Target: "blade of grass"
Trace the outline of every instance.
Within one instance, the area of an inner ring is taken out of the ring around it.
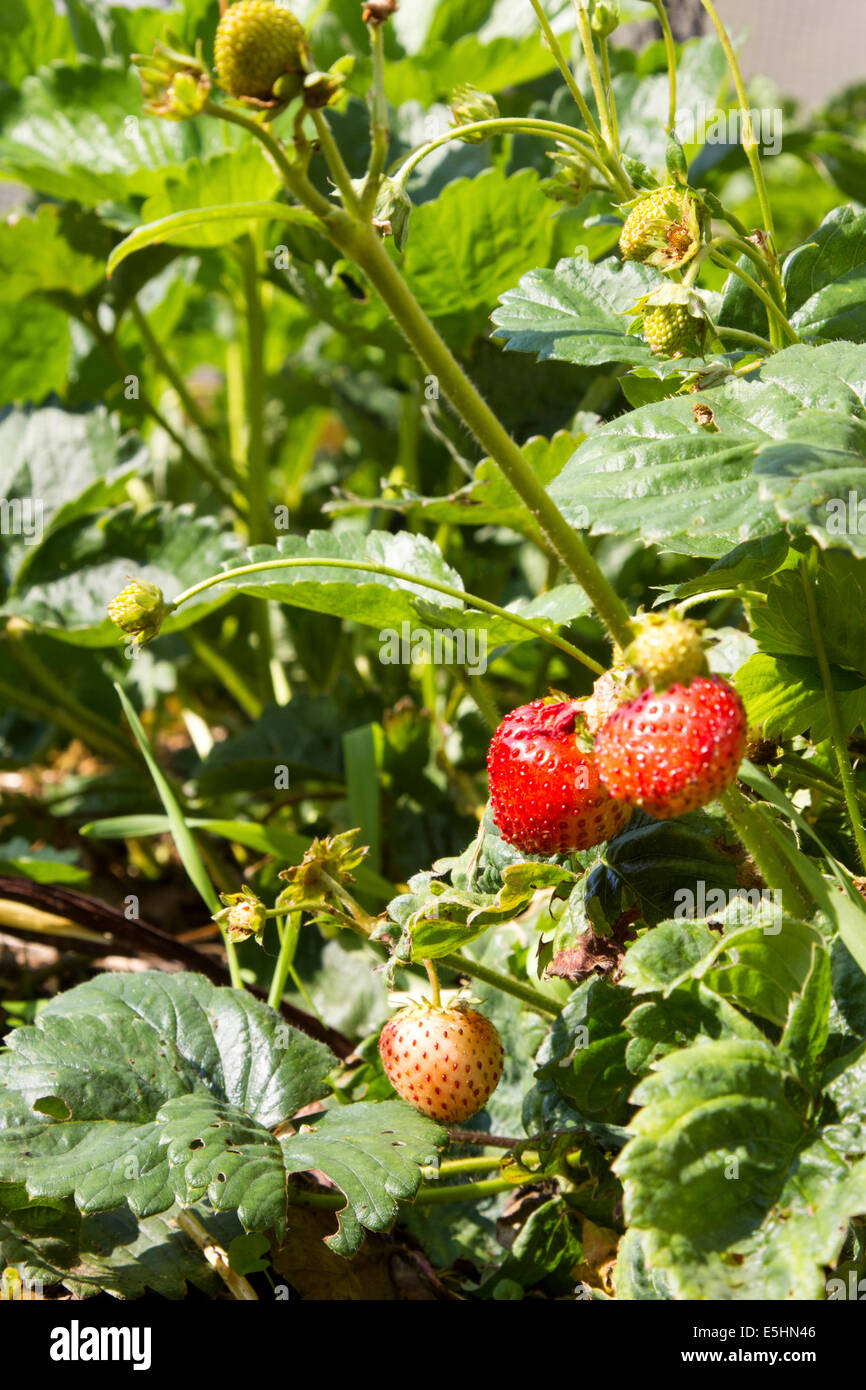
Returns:
[[[219,899],[205,868],[197,846],[179,805],[155,758],[142,725],[134,708],[119,684],[115,682],[115,687],[127,720],[139,746],[167,816],[169,830],[186,873],[212,915],[220,910]],[[232,983],[235,988],[243,988],[235,950],[224,928],[220,923]]]

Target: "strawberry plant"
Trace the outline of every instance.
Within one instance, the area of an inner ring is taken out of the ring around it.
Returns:
[[[715,4],[701,0],[704,34],[678,42],[665,4],[352,1],[183,0],[131,7],[102,0],[19,0],[0,59],[0,170],[10,191],[0,235],[0,787],[0,1022],[0,1269],[75,1294],[229,1297],[668,1300],[825,1300],[866,1274],[866,658],[861,619],[866,588],[866,127],[856,90],[813,115],[756,109]],[[636,52],[620,25],[650,16],[662,40]],[[785,120],[780,150],[768,143],[773,116]]]

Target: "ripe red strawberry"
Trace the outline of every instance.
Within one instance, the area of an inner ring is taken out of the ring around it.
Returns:
[[[565,853],[602,843],[618,832],[629,818],[630,809],[611,798],[602,785],[593,756],[580,750],[575,730],[575,718],[581,710],[580,702],[539,700],[510,712],[496,730],[487,757],[493,818],[505,839],[524,852],[543,854]]]
[[[686,686],[675,684],[662,693],[649,689],[611,714],[595,741],[594,756],[603,781],[612,795],[661,819],[676,817],[699,808],[718,798],[734,781],[745,751],[747,727],[744,707],[738,693],[722,678],[697,676]]]
[[[380,1036],[379,1049],[386,1075],[399,1095],[424,1114],[443,1123],[456,1124],[463,1122],[483,1107],[497,1086],[502,1074],[504,1055],[500,1037],[492,1022],[484,1015],[463,1005],[446,1008],[436,1007],[426,1002],[406,1007],[386,1024]]]

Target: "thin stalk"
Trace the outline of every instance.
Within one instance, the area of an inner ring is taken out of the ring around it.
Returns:
[[[274,540],[268,496],[268,462],[264,431],[264,419],[266,400],[264,352],[265,326],[255,242],[250,234],[241,241],[238,250],[242,273],[246,331],[246,368],[244,379],[247,457],[247,480],[249,515],[249,536],[251,544],[269,544]],[[274,659],[270,608],[253,603],[251,611],[258,642],[257,654],[260,666],[261,687],[279,703],[272,670]]]
[[[12,683],[0,680],[0,701],[5,706],[20,710],[24,714],[64,730],[74,738],[79,738],[98,755],[139,767],[131,750],[104,736],[100,730],[85,722],[58,703],[53,693],[46,697],[36,694],[23,683]]]
[[[746,237],[738,236],[721,235],[713,238],[706,249],[713,250],[719,246],[728,246],[750,259],[755,265],[760,274],[767,280],[768,291],[783,311],[784,305],[780,284],[767,257]]]
[[[764,827],[752,806],[734,784],[720,797],[720,801],[732,826],[754,861],[770,889],[780,891],[785,911],[796,917],[809,917],[814,905],[807,889],[792,873],[791,865],[766,836]]]
[[[232,479],[238,482],[238,471],[234,463],[221,447],[214,431],[195,400],[180,373],[163,348],[136,299],[132,297],[129,308],[132,318],[147,350],[160,372],[170,383],[189,418],[207,440]]]
[[[242,274],[246,336],[245,405],[246,427],[247,485],[249,512],[249,535],[252,544],[267,544],[273,539],[268,508],[267,485],[267,463],[264,435],[265,387],[264,358],[264,321],[255,243],[249,234],[237,245]]]
[[[367,216],[372,213],[379,185],[386,163],[389,145],[389,131],[385,85],[383,25],[378,24],[369,24],[373,78],[370,131],[371,153],[361,204]]]
[[[440,1007],[441,1001],[441,997],[440,984],[434,960],[426,959],[423,962],[427,974],[431,989],[431,1002],[434,1008]]]
[[[287,914],[283,928],[280,949],[271,982],[267,1001],[271,1008],[278,1011],[293,962],[298,940],[301,921],[301,912],[296,910]]]
[[[530,0],[548,47],[586,126],[587,130],[600,151],[604,149],[604,142],[598,126],[573,75],[570,65],[550,24],[539,0]]]
[[[325,567],[373,573],[412,583],[459,600],[469,606],[514,623],[561,650],[598,674],[602,674],[604,668],[569,642],[551,633],[542,625],[512,613],[475,595],[440,582],[418,577],[404,571],[372,562],[343,560],[338,558],[302,557],[289,557],[282,559],[255,562],[224,571],[198,582],[181,593],[172,604],[175,609],[202,592],[221,583],[267,571],[294,567],[309,568]]]
[[[767,310],[771,325],[776,323],[789,344],[798,344],[801,340],[789,322],[784,312],[770,294],[751,277],[741,266],[715,248],[711,253],[711,259],[744,282],[751,291],[764,305]]]
[[[340,152],[334,140],[325,114],[320,110],[315,110],[311,113],[320,147],[334,182],[341,196],[344,208],[350,213],[359,216],[363,210]]]
[[[610,112],[611,130],[614,146],[617,150],[620,146],[618,120],[614,93],[613,95],[609,51],[608,37],[601,35],[599,43],[602,76]]]
[[[767,339],[747,331],[730,328],[714,324],[713,329],[717,337],[730,339],[732,342],[741,343],[745,346],[755,347],[768,354],[773,354],[780,350]]]
[[[673,133],[676,125],[677,103],[677,60],[676,47],[668,17],[664,0],[653,0],[658,15],[662,30],[665,48],[669,82],[669,115],[667,129],[668,133]]]
[[[807,560],[801,560],[800,571],[812,636],[822,681],[827,709],[831,740],[835,753],[846,806],[862,867],[866,870],[866,837],[844,731],[816,604],[814,590],[806,568]]]
[[[752,172],[758,196],[765,228],[771,238],[775,239],[774,222],[760,157],[752,123],[748,98],[740,68],[733,45],[712,0],[700,0],[715,28],[724,51],[735,87],[740,108],[742,125],[741,142]]]
[[[612,121],[606,93],[594,46],[588,11],[584,0],[572,0],[576,15],[578,32],[582,45],[597,106],[602,137],[609,151],[613,152],[617,148],[614,142]]]
[[[610,171],[597,154],[592,140],[583,132],[564,124],[540,118],[498,117],[470,123],[450,129],[442,135],[420,146],[407,157],[392,177],[396,183],[404,183],[418,164],[437,149],[451,142],[465,139],[466,135],[479,134],[492,137],[501,134],[528,134],[555,141],[574,148],[609,181]]]
[[[244,129],[262,144],[270,161],[287,189],[325,222],[335,210],[334,206],[311,185],[301,170],[293,163],[282,144],[266,124],[220,103],[207,101],[202,109],[202,113],[220,119]]]
[[[117,727],[93,712],[71,695],[63,680],[48,667],[28,643],[25,634],[14,624],[10,624],[6,633],[8,651],[15,663],[48,697],[46,712],[51,722],[59,724],[75,736],[79,736],[96,751],[109,756],[131,767],[140,768],[141,762],[134,749],[117,732]],[[60,714],[67,716],[61,721]]]
[[[529,985],[525,985],[473,959],[457,953],[439,958],[440,965],[487,984],[522,1001],[535,1011],[547,1016],[558,1017],[564,1007],[558,1001]]]
[[[233,663],[216,651],[211,643],[203,638],[193,629],[187,629],[184,633],[185,638],[197,657],[216,676],[246,714],[253,720],[257,720],[262,712],[264,704],[247,683],[243,676]]]

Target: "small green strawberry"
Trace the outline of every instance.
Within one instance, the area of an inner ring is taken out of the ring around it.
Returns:
[[[270,0],[238,0],[227,9],[217,27],[214,52],[216,72],[220,86],[231,97],[260,102],[284,100],[300,94],[303,86],[308,51],[306,32],[298,19],[288,10]]]
[[[695,675],[706,673],[707,668],[701,632],[698,625],[673,613],[652,614],[638,620],[639,626],[635,638],[625,652],[626,661],[657,690],[663,690],[675,683],[688,684]]]
[[[121,631],[135,639],[142,645],[157,636],[163,622],[172,610],[170,605],[166,604],[163,594],[159,587],[147,581],[133,579],[108,605],[108,616]]]
[[[624,258],[637,260],[665,271],[682,267],[696,255],[702,243],[706,217],[702,203],[687,189],[671,184],[638,199],[628,214],[620,236],[619,247]]]
[[[704,349],[706,333],[705,321],[691,317],[685,305],[667,304],[647,308],[643,316],[642,325],[643,335],[655,355],[671,359],[701,355]]]

